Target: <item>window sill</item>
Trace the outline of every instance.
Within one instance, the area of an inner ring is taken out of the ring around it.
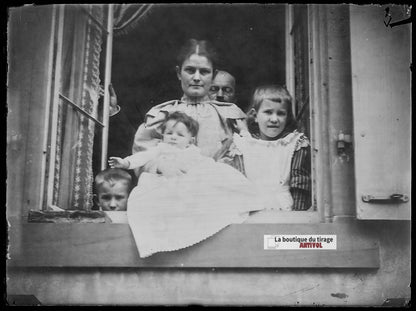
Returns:
[[[377,269],[380,265],[378,241],[373,237],[366,235],[365,224],[357,222],[348,223],[271,224],[237,224],[231,225],[204,241],[188,248],[172,252],[159,253],[144,259],[139,258],[138,252],[128,224],[95,223],[85,224],[25,223],[11,222],[8,267],[129,267],[220,268],[366,268]],[[337,250],[310,249],[306,250],[263,250],[263,239],[266,234],[300,235],[337,234]]]
[[[259,224],[272,223],[276,224],[277,223],[319,223],[319,213],[314,211],[287,211],[265,210],[261,210],[263,211],[256,212],[250,215],[244,223],[246,224],[250,224],[254,223]],[[128,224],[127,216],[127,212],[121,211],[106,211],[105,213],[109,222],[114,223],[121,223]]]

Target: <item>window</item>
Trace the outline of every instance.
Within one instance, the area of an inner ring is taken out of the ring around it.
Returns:
[[[293,38],[293,48],[294,58],[293,56],[295,70],[294,77],[294,81],[295,87],[294,92],[294,109],[297,120],[300,126],[300,130],[305,133],[308,137],[310,136],[309,95],[309,44],[308,40],[309,36],[308,23],[308,10],[307,5],[293,5],[293,11],[294,21],[290,33]]]
[[[54,7],[54,28],[52,62],[52,78],[51,99],[48,128],[46,132],[47,148],[45,163],[45,184],[43,204],[44,210],[49,206],[54,205],[64,209],[75,209],[89,210],[92,206],[92,192],[91,187],[93,179],[92,164],[92,154],[95,129],[108,127],[108,112],[103,107],[103,100],[101,96],[104,90],[103,85],[103,74],[100,70],[100,56],[106,52],[105,45],[108,33],[106,25],[108,9],[101,6],[93,5],[82,6],[76,5],[63,5]],[[101,152],[105,158],[106,150],[106,144],[101,144]]]
[[[257,86],[270,83],[287,84],[290,80],[286,78],[285,57],[294,52],[294,46],[285,47],[285,39],[293,25],[288,26],[285,20],[286,5],[273,4],[275,5],[200,5],[196,6],[182,5],[154,5],[145,17],[127,32],[114,35],[112,81],[123,109],[127,112],[130,123],[136,127],[143,122],[145,113],[154,106],[160,103],[181,97],[182,95],[175,71],[176,55],[184,41],[189,38],[205,38],[214,43],[222,59],[219,67],[232,73],[236,77],[237,105],[243,110],[247,110],[252,93]],[[304,68],[302,72],[297,72],[297,89],[303,93],[298,100],[298,105],[308,101],[307,93],[308,87],[308,32],[301,20],[305,16],[299,16],[295,19],[300,22],[296,32],[298,36],[297,43],[302,42],[302,47],[306,51],[296,56],[296,61],[302,63]],[[293,219],[310,222],[312,217],[316,222],[317,215],[297,211],[297,216],[270,215],[259,218],[258,221],[294,221]],[[307,102],[300,111],[298,118],[305,132],[309,137],[309,110]],[[117,148],[112,148],[113,143],[109,142],[109,149],[113,155]],[[131,148],[131,142],[125,139],[127,146]],[[154,42],[155,35],[159,39]],[[121,137],[115,142],[120,143]],[[306,12],[305,6],[302,13]],[[299,67],[297,63],[293,67]]]
[[[287,63],[286,68],[287,71],[286,76],[288,88],[292,95],[294,100],[293,105],[293,109],[295,117],[298,123],[299,130],[304,133],[311,141],[311,151],[313,148],[313,132],[311,131],[310,98],[310,80],[310,60],[312,57],[310,50],[311,45],[309,19],[310,8],[306,5],[289,5],[286,11],[286,23],[287,27],[286,42],[288,49],[286,60]],[[311,193],[312,199],[312,210],[317,211],[316,196],[313,190],[316,189],[315,166],[311,160],[311,173],[312,189]]]
[[[272,16],[263,20],[266,28],[273,22],[283,22],[286,35],[274,40],[274,44],[288,42],[291,48],[270,49],[251,64],[252,76],[237,71],[243,86],[247,86],[262,74],[263,60],[279,59],[280,68],[285,68],[285,59],[291,59],[290,70],[278,70],[271,75],[287,83],[296,98],[294,106],[298,119],[310,133],[313,149],[315,207],[321,223],[283,224],[255,224],[233,225],[214,237],[194,247],[174,253],[157,255],[150,261],[137,261],[137,252],[128,226],[115,224],[77,224],[73,226],[22,224],[17,246],[20,256],[16,263],[24,264],[28,257],[34,266],[102,266],[197,267],[219,266],[224,267],[378,267],[378,245],[371,238],[360,234],[362,223],[335,223],[339,218],[356,219],[356,206],[363,206],[362,195],[372,193],[359,187],[372,182],[363,180],[359,170],[369,164],[360,157],[367,152],[357,140],[362,124],[359,119],[364,112],[358,104],[378,101],[362,90],[358,81],[368,72],[376,74],[384,54],[375,60],[375,68],[360,60],[363,55],[359,47],[364,41],[357,25],[369,27],[366,21],[378,18],[378,12],[350,6],[286,6],[274,12],[268,7],[264,7],[266,13],[273,12]],[[41,14],[32,8],[18,13],[28,24],[19,24],[18,14],[12,20],[10,66],[16,69],[10,77],[9,101],[13,110],[8,120],[10,126],[8,136],[8,167],[23,167],[23,174],[11,174],[10,183],[17,193],[8,188],[8,211],[24,217],[28,209],[50,200],[53,205],[73,200],[72,191],[60,194],[72,186],[65,182],[76,182],[76,169],[71,170],[72,156],[61,151],[65,143],[73,148],[76,135],[85,128],[91,133],[107,121],[100,113],[100,80],[93,73],[73,70],[73,64],[85,65],[94,49],[83,45],[89,41],[73,42],[69,38],[93,36],[103,47],[107,33],[93,20],[101,20],[101,24],[106,24],[106,8],[98,13],[95,6],[83,8],[64,6],[69,9],[47,7]],[[322,253],[297,257],[287,253],[279,259],[276,253],[251,253],[246,250],[256,248],[264,233],[300,234],[333,233],[343,237],[338,249],[329,260]],[[137,67],[137,63],[131,63],[132,71],[140,69],[140,79],[124,88],[115,85],[120,100],[133,101],[129,109],[144,110],[136,112],[137,120],[130,119],[137,125],[149,107],[172,97],[171,88],[157,80],[148,79],[155,71],[152,65]],[[387,67],[395,80],[401,81],[399,90],[410,80],[399,73],[408,65],[409,49],[405,47],[398,63],[394,57],[389,58],[394,65]],[[388,34],[387,55],[392,56],[393,47],[398,45],[394,38],[400,38],[400,43],[409,42],[410,29],[395,28]],[[353,143],[344,155],[338,154],[337,143],[338,135],[341,130],[355,135]],[[136,42],[152,42],[153,35],[161,33],[168,24],[159,23],[155,32],[145,32],[144,38],[135,37]],[[264,41],[261,25],[251,20],[244,32],[247,36],[258,27],[255,37]],[[167,53],[159,47],[157,60],[163,70],[173,68],[165,58]],[[117,256],[105,263],[97,255],[104,249],[127,256]],[[115,44],[114,49],[120,60],[132,51]],[[398,109],[402,114],[398,118],[408,120],[400,124],[408,126],[409,105]],[[160,84],[160,91],[157,95],[146,93],[145,89]],[[123,84],[122,72],[113,70],[113,80]],[[405,151],[405,156],[409,155],[409,149],[402,149],[408,138],[401,140],[397,148]],[[167,74],[157,69],[156,73],[168,81],[174,73]],[[407,104],[410,97],[406,95],[392,100]],[[167,41],[165,48],[175,50],[176,40]],[[25,40],[24,31],[36,35],[35,40]],[[233,52],[248,55],[250,50],[240,51],[241,46],[236,46]],[[346,261],[345,251],[359,249]],[[370,83],[366,85],[379,92],[384,89]],[[28,95],[19,87],[20,82],[28,86]],[[408,189],[400,190],[398,186],[392,193],[408,193]],[[66,124],[72,124],[77,132],[68,131]],[[53,152],[42,148],[49,145],[57,147]],[[162,8],[152,13],[159,17],[164,13]],[[57,158],[61,161],[60,170],[54,169]],[[49,61],[47,67],[41,62],[46,54]],[[238,34],[241,29],[236,26],[229,33]],[[120,36],[115,42],[134,40]],[[172,20],[177,21],[178,13],[172,10]],[[243,8],[236,8],[237,15],[245,13]],[[33,55],[23,49],[25,41]],[[385,150],[375,149],[371,153],[382,154]],[[410,212],[410,203],[405,202],[404,209]],[[374,42],[367,47],[370,52],[376,46]],[[92,256],[75,256],[80,251]],[[63,46],[70,47],[64,49],[68,54],[58,52]],[[408,175],[399,174],[407,184]],[[65,21],[75,21],[71,28],[66,24]],[[145,55],[150,45],[142,45]],[[400,164],[411,164],[406,157]],[[386,92],[397,94],[395,87]],[[355,154],[357,166],[350,160]],[[86,185],[91,186],[92,180],[89,176]],[[138,63],[143,55],[139,54],[135,59]],[[61,176],[74,176],[67,181]],[[68,37],[57,35],[67,31]],[[43,193],[44,197],[40,199],[35,195]],[[364,217],[372,212],[367,208]],[[409,94],[405,86],[402,94]],[[45,177],[43,167],[49,170]],[[121,242],[110,244],[116,238]],[[50,256],[41,256],[46,250]],[[187,37],[194,33],[181,33]],[[58,103],[48,107],[49,102]],[[39,136],[48,138],[44,142]],[[55,34],[50,38],[47,32]],[[368,121],[368,115],[361,120]],[[49,124],[49,118],[56,120]],[[408,135],[409,131],[399,132]],[[381,32],[375,31],[377,37]]]

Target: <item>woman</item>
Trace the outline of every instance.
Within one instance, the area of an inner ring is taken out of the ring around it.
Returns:
[[[146,115],[145,121],[139,128],[136,133],[133,146],[133,153],[148,149],[148,147],[153,146],[159,142],[161,137],[160,130],[160,126],[170,111],[180,111],[185,113],[199,122],[199,131],[197,139],[197,144],[200,149],[202,154],[214,158],[216,154],[222,147],[222,142],[232,135],[231,125],[240,130],[246,128],[244,120],[246,116],[243,111],[234,104],[215,101],[209,98],[209,90],[212,83],[213,76],[217,59],[216,53],[207,41],[199,41],[191,38],[182,48],[177,58],[178,64],[176,68],[178,80],[181,81],[181,85],[184,95],[180,100],[174,100],[163,103],[150,109]]]

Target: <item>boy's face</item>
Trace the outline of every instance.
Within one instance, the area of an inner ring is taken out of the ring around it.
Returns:
[[[194,142],[195,139],[184,124],[175,120],[167,121],[163,135],[163,142],[177,147],[183,149],[187,147]]]
[[[98,191],[98,204],[103,211],[127,211],[127,202],[129,193],[128,192],[128,187],[127,183],[122,181],[112,183],[104,182],[99,186]]]

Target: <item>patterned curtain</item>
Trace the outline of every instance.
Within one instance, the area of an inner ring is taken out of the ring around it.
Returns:
[[[61,86],[59,92],[85,111],[101,121],[99,102],[100,98],[100,58],[106,34],[96,23],[106,24],[106,16],[107,6],[97,5],[65,5],[64,27],[61,72]],[[96,126],[95,122],[86,117],[72,107],[66,100],[61,98],[59,104],[57,130],[57,135],[54,180],[54,187],[52,203],[63,209],[76,210],[90,210],[93,205],[93,173],[92,164],[94,137]],[[126,34],[132,29],[138,26],[139,22],[148,15],[152,5],[148,4],[121,4],[114,6],[114,35]]]
[[[58,117],[56,164],[54,178],[54,191],[53,204],[65,209],[92,209],[92,185],[93,181],[92,164],[92,155],[94,136],[95,122],[76,111],[70,104],[60,99]],[[60,93],[93,116],[97,118],[100,79],[99,74],[100,55],[103,41],[103,31],[79,6],[68,5],[65,10],[62,63],[61,72],[61,86]],[[104,11],[102,6],[83,6],[96,20],[104,25]]]

